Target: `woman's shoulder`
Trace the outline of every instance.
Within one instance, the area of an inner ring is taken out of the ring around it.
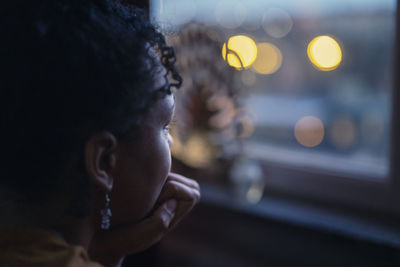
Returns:
[[[66,267],[103,267],[98,263],[91,261],[85,249],[80,246],[72,246],[67,243],[59,236],[55,233],[40,229],[32,228],[14,228],[10,229],[0,229],[0,266],[9,267],[23,267],[27,266],[32,267],[51,267],[55,266]]]

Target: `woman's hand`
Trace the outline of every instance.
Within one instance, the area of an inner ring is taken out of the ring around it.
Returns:
[[[174,173],[170,173],[157,201],[156,208],[151,215],[140,222],[133,225],[115,228],[97,233],[90,245],[89,252],[92,258],[108,266],[119,266],[125,255],[136,253],[148,248],[162,239],[163,236],[176,226],[179,221],[200,201],[200,189],[198,183],[195,181]]]

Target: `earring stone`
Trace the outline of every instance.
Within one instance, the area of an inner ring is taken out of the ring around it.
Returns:
[[[108,194],[106,194],[105,197],[105,205],[104,209],[101,210],[101,217],[102,215],[101,224],[101,229],[106,230],[110,228],[111,220],[112,219],[110,219],[112,215],[110,207],[110,198]]]

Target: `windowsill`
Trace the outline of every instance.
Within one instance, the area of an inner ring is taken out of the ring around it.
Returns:
[[[400,248],[400,230],[396,224],[396,220],[382,222],[371,217],[367,219],[343,212],[329,210],[314,206],[308,203],[284,199],[273,196],[266,196],[257,204],[250,204],[240,200],[231,193],[216,186],[206,184],[202,184],[202,202],[207,205],[216,206],[244,214],[295,225],[303,227],[331,233],[353,239],[362,240],[377,244],[382,244],[393,247]]]
[[[363,179],[375,181],[383,181],[387,178],[389,171],[389,162],[384,158],[374,158],[373,156],[365,154],[343,155],[336,155],[332,153],[311,151],[306,150],[302,151],[274,146],[252,141],[247,141],[244,145],[244,150],[246,155],[251,158],[278,165],[289,166],[296,169],[303,169],[314,170],[317,172],[326,173],[328,172],[339,176],[352,177],[363,177]]]

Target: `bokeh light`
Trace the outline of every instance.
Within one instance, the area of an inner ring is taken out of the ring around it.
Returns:
[[[295,126],[295,131],[294,129],[296,139],[300,144],[306,147],[314,147],[318,145],[323,141],[325,133],[324,126],[322,122],[319,118],[312,116],[305,116],[298,121]]]
[[[176,131],[171,131],[171,135],[173,140],[173,144],[171,148],[171,154],[175,157],[179,159],[183,157],[184,155],[184,151],[185,147],[184,146],[180,141],[179,137],[178,136],[175,132]],[[173,129],[171,130],[175,130],[177,129]]]
[[[192,20],[196,16],[197,8],[197,3],[193,0],[176,0],[166,5],[161,5],[162,10],[161,11],[162,16],[161,19],[163,24],[170,25],[174,25],[176,26],[185,24]]]
[[[293,26],[293,21],[291,17],[285,10],[277,8],[269,8],[265,13],[263,17],[262,24],[265,32],[271,36],[275,38],[281,38],[287,35],[291,30]]]
[[[256,204],[260,202],[262,198],[264,191],[264,184],[262,181],[257,183],[252,184],[247,192],[246,197],[247,201],[252,204]]]
[[[220,26],[230,29],[234,29],[242,25],[246,18],[246,8],[243,4],[238,1],[235,1],[231,0],[229,1],[220,1],[217,5],[215,9],[215,14],[216,20]]]
[[[197,133],[193,133],[188,139],[185,143],[181,143],[179,139],[175,134],[173,145],[171,149],[172,155],[183,162],[189,166],[196,168],[206,167],[214,158],[214,153],[213,149],[207,141],[206,135]]]
[[[265,184],[263,175],[263,171],[259,163],[253,160],[249,159],[245,157],[238,157],[234,162],[230,170],[230,178],[233,183],[235,192],[239,197],[253,204],[258,203],[261,199],[263,195]]]
[[[257,31],[261,26],[264,13],[264,9],[260,7],[259,3],[256,1],[246,1],[247,16],[241,27],[247,31]]]
[[[256,44],[250,37],[243,35],[237,35],[229,38],[228,45],[225,42],[222,49],[222,55],[223,59],[227,61],[230,66],[234,67],[239,70],[250,67],[256,59],[257,55],[257,48]]]
[[[336,119],[335,119],[331,125],[330,128],[330,135],[329,133],[330,140],[335,147],[343,150],[348,149],[353,146],[355,142],[357,129],[352,119],[348,117],[340,117]]]
[[[281,51],[277,47],[270,43],[260,43],[258,44],[257,45],[257,57],[253,64],[252,65],[252,69],[257,73],[266,75],[275,73],[281,66],[282,62],[282,56]]]
[[[319,36],[313,39],[308,46],[307,53],[310,60],[317,68],[323,71],[330,71],[336,69],[342,61],[342,51],[337,41],[333,38],[329,36],[323,35],[325,36]]]

